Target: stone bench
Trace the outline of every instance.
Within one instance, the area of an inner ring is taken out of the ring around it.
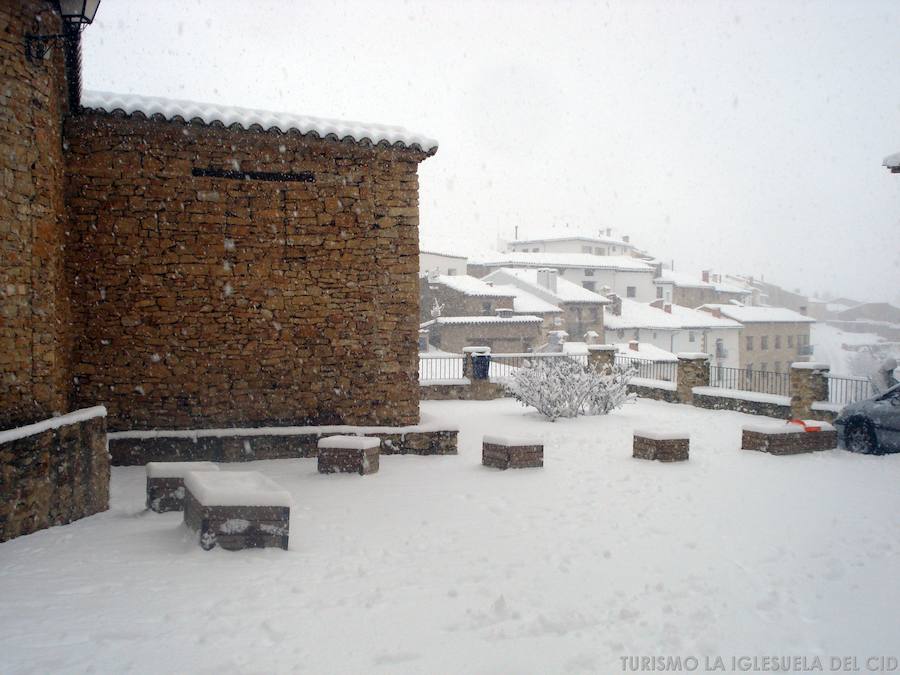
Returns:
[[[749,425],[742,427],[742,449],[764,452],[775,455],[787,455],[807,453],[838,448],[838,434],[833,426],[825,422],[811,421],[807,425],[814,425],[820,429],[816,431],[807,431],[803,426],[787,423],[783,424]]]
[[[543,467],[543,445],[541,441],[533,439],[515,438],[492,436],[484,436],[482,446],[482,465],[499,469],[520,468],[538,468]]]
[[[319,439],[317,447],[318,473],[357,473],[361,475],[375,474],[379,469],[380,446],[381,442],[378,437],[353,436],[339,435]]]
[[[648,460],[655,460],[663,462],[685,461],[689,459],[690,437],[688,433],[680,431],[668,431],[634,430],[633,435],[633,457]]]
[[[193,471],[218,471],[219,467],[213,462],[149,462],[146,466],[146,504],[147,508],[159,513],[173,511],[182,511],[184,507],[184,478],[187,473]]]
[[[189,472],[185,477],[184,523],[199,534],[199,541],[202,548],[209,550],[218,545],[227,550],[240,550],[246,548],[277,547],[288,550],[291,495],[275,482],[257,472],[224,472]]]

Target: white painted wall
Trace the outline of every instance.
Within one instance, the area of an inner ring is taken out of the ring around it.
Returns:
[[[443,275],[463,275],[467,273],[467,259],[432,253],[420,252],[420,274],[426,274],[430,272],[435,271]]]
[[[597,243],[593,241],[574,239],[556,241],[534,242],[526,245],[513,242],[509,244],[509,251],[538,252],[575,253],[590,253],[596,255],[618,255],[631,256],[634,249],[634,245],[617,243]],[[590,251],[583,250],[584,247],[591,247]]]
[[[700,329],[692,331],[687,330],[639,329],[624,329],[621,334],[617,330],[606,328],[604,339],[606,343],[626,342],[635,339],[642,343],[650,344],[670,352],[707,352],[710,356],[710,364],[738,369],[740,357],[739,353],[740,329],[734,328]],[[727,355],[725,359],[716,359],[716,339],[722,339]],[[690,340],[692,332],[695,341]]]
[[[561,268],[562,277],[582,287],[585,281],[596,283],[595,292],[602,293],[602,286],[609,286],[614,294],[641,302],[650,302],[656,299],[656,290],[653,281],[654,275],[652,269],[644,272],[598,269],[593,269],[593,275],[586,274],[585,268]],[[636,296],[631,297],[626,294],[629,286],[635,287]]]

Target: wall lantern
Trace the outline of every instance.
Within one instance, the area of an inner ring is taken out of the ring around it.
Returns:
[[[92,24],[101,0],[59,0],[59,8],[63,23],[63,34],[49,35],[25,34],[26,56],[33,61],[41,61],[50,50],[56,40],[72,41],[80,33],[84,26]]]

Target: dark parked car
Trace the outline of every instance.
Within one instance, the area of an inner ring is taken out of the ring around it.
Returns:
[[[835,421],[841,442],[846,449],[854,452],[879,454],[889,452],[900,452],[900,384],[885,392],[869,399],[846,406]]]

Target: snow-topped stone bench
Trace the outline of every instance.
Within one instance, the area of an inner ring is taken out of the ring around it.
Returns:
[[[203,462],[149,462],[146,466],[146,504],[147,508],[159,513],[173,511],[184,511],[184,476],[191,471],[218,471],[219,467],[213,462]]]
[[[185,477],[184,523],[198,533],[201,547],[208,551],[217,545],[227,550],[240,550],[246,548],[277,547],[288,550],[291,495],[272,480],[257,472],[188,472]]]
[[[837,448],[838,442],[837,431],[830,423],[815,421],[806,421],[803,425],[794,423],[782,423],[746,425],[742,427],[742,449],[759,451],[775,455],[786,455],[806,453]]]
[[[379,461],[381,440],[376,437],[338,435],[323,438],[318,441],[318,473],[357,473],[361,475],[375,474],[379,469]]]
[[[633,435],[633,457],[648,460],[655,460],[664,462],[685,461],[689,459],[690,438],[688,432],[678,431],[634,430]]]
[[[543,443],[538,439],[494,436],[484,436],[482,447],[482,464],[486,466],[500,469],[519,468],[538,468],[543,467]]]

